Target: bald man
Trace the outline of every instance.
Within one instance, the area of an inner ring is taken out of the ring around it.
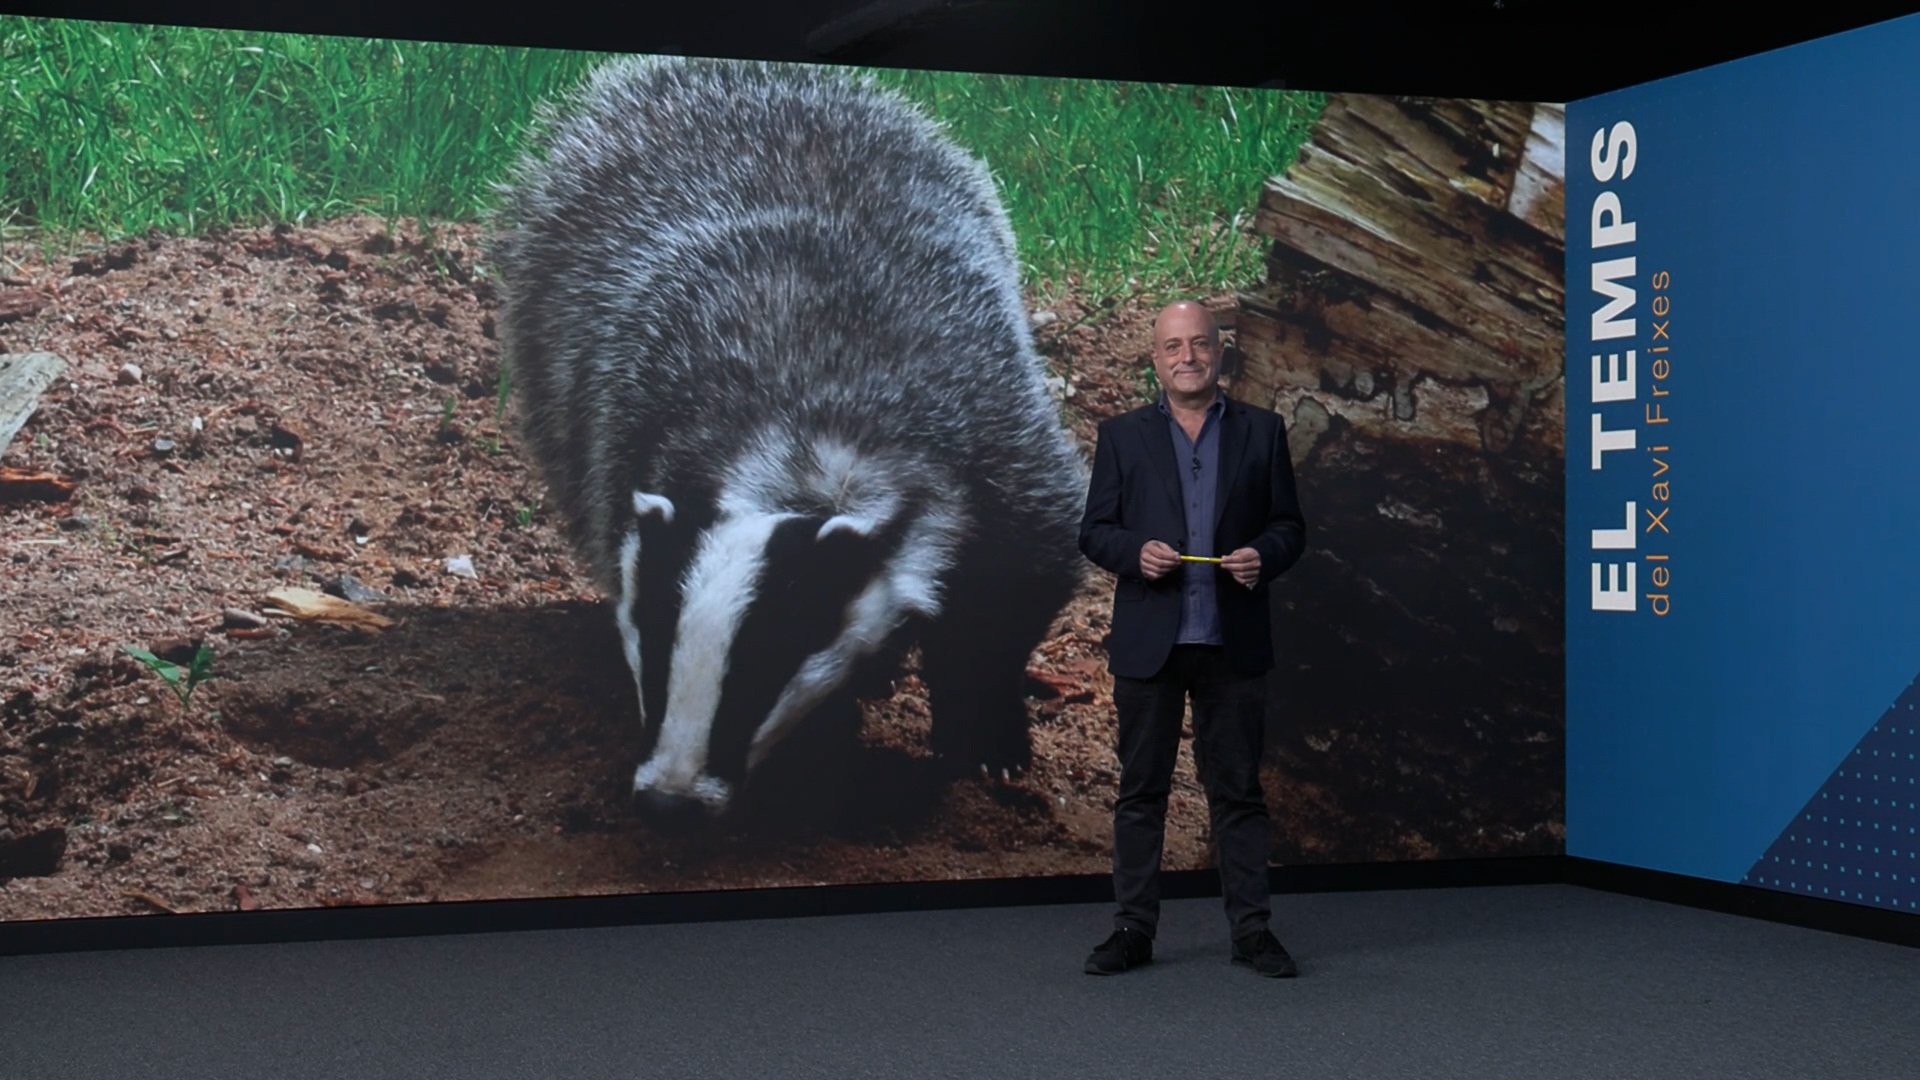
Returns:
[[[1114,811],[1113,873],[1117,904],[1112,933],[1088,958],[1086,972],[1111,976],[1150,962],[1160,911],[1158,882],[1168,799],[1185,709],[1191,700],[1196,756],[1209,807],[1232,944],[1231,959],[1269,977],[1293,977],[1297,965],[1271,931],[1268,883],[1269,821],[1259,771],[1264,744],[1267,672],[1274,666],[1268,595],[1270,583],[1297,562],[1304,549],[1304,527],[1282,418],[1271,411],[1232,400],[1220,392],[1221,352],[1218,325],[1204,306],[1186,301],[1163,308],[1153,325],[1152,362],[1161,390],[1159,400],[1100,424],[1079,547],[1091,561],[1116,575],[1108,649],[1117,716],[1120,777]]]

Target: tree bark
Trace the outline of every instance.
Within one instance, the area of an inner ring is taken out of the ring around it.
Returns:
[[[1293,447],[1299,457],[1337,417],[1371,435],[1469,444],[1502,455],[1526,434],[1558,443],[1563,414],[1564,238],[1564,109],[1553,105],[1335,95],[1288,173],[1267,182],[1255,226],[1274,241],[1265,284],[1240,294],[1235,342],[1242,359],[1233,379],[1236,395],[1282,412],[1300,430]]]

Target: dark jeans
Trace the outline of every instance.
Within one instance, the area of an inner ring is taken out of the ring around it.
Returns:
[[[1207,797],[1229,925],[1234,938],[1267,928],[1271,914],[1268,878],[1269,820],[1259,774],[1265,731],[1266,677],[1247,677],[1230,670],[1220,647],[1179,645],[1157,676],[1145,680],[1114,677],[1121,773],[1114,811],[1114,881],[1118,910],[1113,924],[1154,936],[1160,911],[1159,875],[1167,807],[1187,697],[1192,699],[1197,770]]]

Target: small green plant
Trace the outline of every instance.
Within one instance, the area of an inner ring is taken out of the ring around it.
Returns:
[[[515,519],[518,526],[522,528],[530,527],[533,517],[534,509],[529,506],[522,506],[515,512]]]
[[[503,358],[501,365],[497,383],[495,423],[499,425],[504,423],[509,406],[511,390],[511,370]]]
[[[1150,363],[1144,366],[1141,378],[1141,394],[1144,401],[1150,403],[1157,401],[1162,393],[1155,368]]]
[[[457,403],[457,397],[449,396],[445,401],[442,406],[439,428],[439,436],[443,439],[449,438],[452,432],[452,423]]]
[[[169,685],[184,707],[190,707],[191,696],[198,685],[213,678],[212,665],[213,654],[209,645],[202,643],[189,666],[185,669],[146,650],[131,646],[123,647],[128,654],[157,673]]]
[[[506,430],[506,418],[510,403],[511,385],[511,372],[503,359],[497,380],[496,403],[494,418],[494,426],[501,433],[489,437],[485,443],[485,448],[490,455],[498,456],[502,450],[502,436]]]

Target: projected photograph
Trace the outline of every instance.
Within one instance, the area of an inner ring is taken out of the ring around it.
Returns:
[[[1155,398],[1148,334],[1161,304],[1200,299],[1226,333],[1228,393],[1284,415],[1308,527],[1308,554],[1272,588],[1277,646],[1265,777],[1278,865],[1557,853],[1562,825],[1562,112],[1551,106],[609,55],[0,17],[0,730],[0,919],[30,919],[1108,872],[1116,760],[1105,642],[1114,585],[1076,546],[1096,425]],[[1167,867],[1212,866],[1205,800],[1184,743],[1168,815]]]

